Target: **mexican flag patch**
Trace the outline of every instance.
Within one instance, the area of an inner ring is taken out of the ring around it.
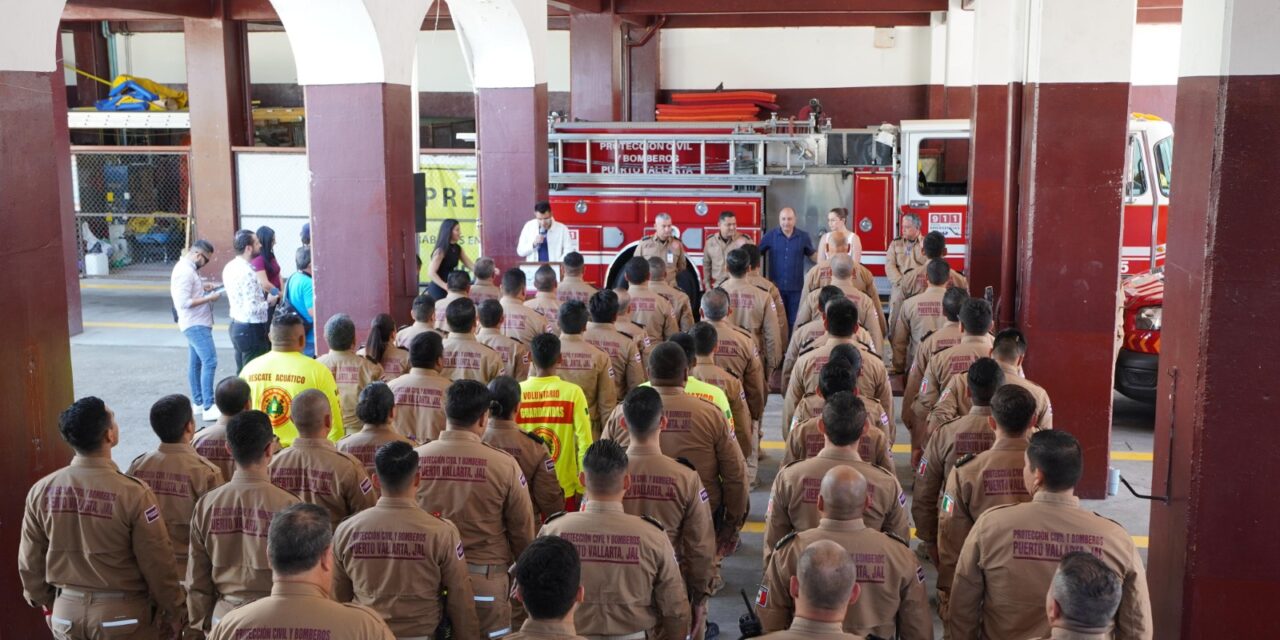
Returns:
[[[944,513],[950,514],[954,512],[955,502],[953,498],[948,494],[943,494],[941,502],[941,511]]]

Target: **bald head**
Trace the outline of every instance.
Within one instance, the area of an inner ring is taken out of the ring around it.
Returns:
[[[835,520],[854,520],[861,519],[866,505],[868,493],[868,484],[866,478],[858,471],[850,466],[840,465],[829,470],[822,479],[820,490],[820,511],[824,517]]]
[[[852,277],[854,267],[852,257],[847,254],[837,254],[831,257],[830,264],[833,279],[847,279]]]
[[[322,391],[315,389],[306,389],[294,397],[291,409],[291,417],[301,437],[312,438],[322,438],[326,436],[332,419],[330,405],[328,398]]]
[[[838,544],[829,540],[822,540],[812,544],[801,554],[797,567],[798,590],[797,605],[797,615],[803,617],[815,617],[804,613],[809,612],[831,615],[838,613],[841,619],[850,602],[856,580],[856,567],[848,551]]]

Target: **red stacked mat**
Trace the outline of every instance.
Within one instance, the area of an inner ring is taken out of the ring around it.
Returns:
[[[779,107],[776,103],[776,94],[757,91],[718,91],[714,92],[680,93],[671,95],[671,103],[657,105],[657,121],[749,121],[758,119],[760,109],[778,111]]]

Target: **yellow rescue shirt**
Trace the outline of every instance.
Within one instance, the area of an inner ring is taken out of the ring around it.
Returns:
[[[317,389],[324,393],[330,402],[333,419],[328,438],[336,443],[344,434],[342,416],[337,394],[337,385],[331,372],[325,365],[299,352],[270,351],[246,364],[239,376],[249,384],[251,389],[252,407],[265,413],[270,419],[274,432],[284,446],[289,446],[297,436],[297,430],[291,418],[292,399],[304,390]]]
[[[712,403],[723,412],[730,425],[733,425],[733,414],[726,395],[720,388],[690,376],[687,380],[685,390],[686,394],[706,400]],[[651,386],[650,382],[644,382],[639,386]]]
[[[521,383],[521,402],[515,420],[521,429],[539,437],[547,444],[550,457],[554,464],[558,481],[567,497],[584,494],[584,488],[579,479],[583,456],[593,440],[587,401],[581,387],[556,376],[531,377]]]

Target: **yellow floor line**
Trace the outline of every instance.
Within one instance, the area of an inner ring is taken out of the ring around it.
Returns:
[[[742,529],[742,533],[763,534],[765,530],[765,523],[757,521],[748,521]],[[1143,549],[1149,548],[1149,536],[1136,536],[1131,536],[1136,547]],[[914,538],[916,530],[914,527],[910,529],[910,535]]]
[[[1111,459],[1115,461],[1145,461],[1149,462],[1153,460],[1153,452],[1119,451],[1111,451]],[[783,441],[766,440],[762,442],[761,447],[766,450],[784,450],[786,447]],[[895,444],[892,448],[892,452],[898,454],[910,454],[910,444]]]
[[[109,328],[128,329],[151,330],[168,330],[177,331],[178,325],[175,323],[152,323],[130,322],[98,321],[87,321],[83,324],[87,328]],[[217,330],[225,329],[225,325],[217,325],[215,324],[212,329]]]
[[[81,289],[100,290],[123,290],[146,291],[168,291],[170,286],[164,285],[129,284],[81,282]]]

